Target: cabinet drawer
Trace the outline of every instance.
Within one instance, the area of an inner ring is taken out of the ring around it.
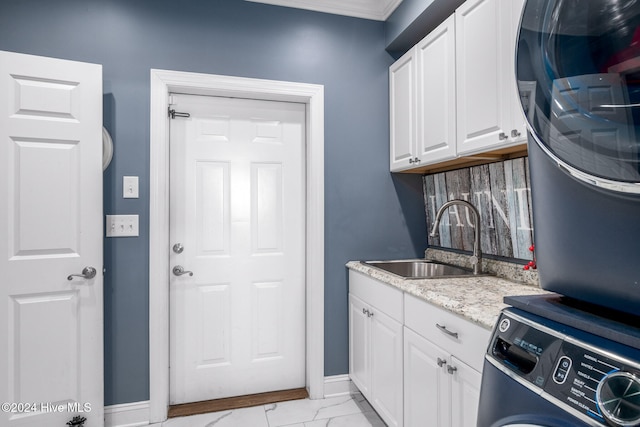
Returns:
[[[402,323],[403,319],[403,291],[385,284],[353,270],[349,270],[349,291],[366,303],[380,310],[390,317]]]
[[[481,372],[485,352],[492,332],[486,329],[447,311],[413,296],[405,294],[405,325],[419,334],[477,370]],[[457,333],[457,337],[452,335]]]

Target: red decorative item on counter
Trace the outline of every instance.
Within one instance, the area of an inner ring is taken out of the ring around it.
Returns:
[[[535,269],[537,269],[537,267],[535,255],[534,256],[534,257],[532,261],[531,261],[523,267],[524,270]],[[534,252],[535,250],[535,245],[532,244],[529,248],[529,251]]]

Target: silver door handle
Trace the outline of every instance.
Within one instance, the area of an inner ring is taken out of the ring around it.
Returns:
[[[457,332],[453,332],[447,329],[447,327],[436,323],[436,327],[446,334],[451,336],[455,338],[458,338],[458,334]]]
[[[72,281],[74,276],[75,277],[81,277],[85,279],[92,279],[96,276],[97,272],[95,268],[88,266],[83,269],[81,274],[72,274],[67,277],[67,280]]]
[[[181,276],[185,274],[188,274],[189,276],[193,276],[193,272],[191,271],[186,271],[182,266],[178,265],[172,269],[174,275],[177,276]]]

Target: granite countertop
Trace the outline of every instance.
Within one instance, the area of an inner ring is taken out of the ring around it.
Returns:
[[[513,296],[543,294],[549,293],[534,285],[519,283],[503,278],[491,276],[452,278],[418,279],[405,279],[387,272],[370,266],[358,261],[351,261],[345,265],[350,269],[366,275],[463,317],[487,329],[492,329],[498,317],[501,310],[508,306],[503,303],[503,296]]]

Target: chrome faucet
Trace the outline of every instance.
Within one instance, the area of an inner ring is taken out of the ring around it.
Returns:
[[[479,212],[472,204],[464,200],[456,199],[445,202],[440,208],[436,214],[436,216],[430,236],[434,237],[438,235],[438,227],[442,216],[448,208],[454,205],[460,205],[470,209],[474,215],[474,225],[475,229],[474,238],[473,254],[471,260],[474,275],[482,274],[482,254],[480,246],[480,234],[481,224]]]

